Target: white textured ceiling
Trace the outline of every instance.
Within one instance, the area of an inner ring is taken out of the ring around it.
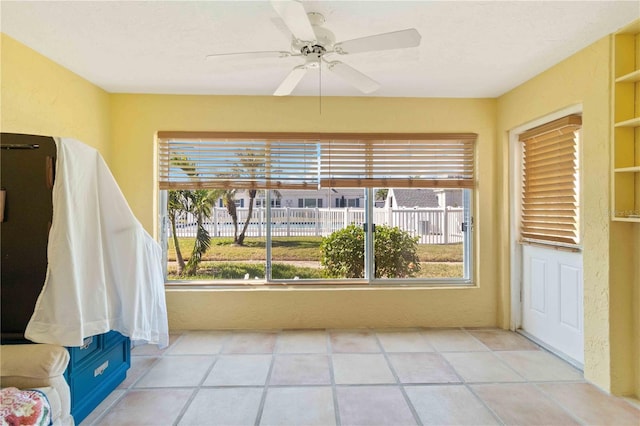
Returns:
[[[206,54],[267,50],[289,50],[290,42],[278,26],[277,16],[268,1],[59,1],[34,2],[3,0],[0,4],[1,31],[110,92],[191,94],[270,95],[292,68],[302,62],[295,58],[213,63],[204,60]],[[502,94],[640,16],[640,1],[482,1],[309,1],[303,3],[307,12],[321,12],[326,18],[325,27],[333,31],[338,41],[414,27],[423,37],[419,48],[345,56],[340,59],[381,83],[382,88],[368,96],[401,97],[494,97]],[[362,96],[359,92],[328,71],[311,70],[292,95],[317,96],[321,77],[322,96]]]

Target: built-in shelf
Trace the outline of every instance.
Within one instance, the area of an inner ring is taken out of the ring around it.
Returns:
[[[612,218],[613,221],[626,222],[630,222],[634,223],[636,222],[640,222],[640,216],[636,217],[616,217]]]
[[[616,83],[632,83],[639,82],[640,80],[640,69],[627,74],[622,76],[621,76],[616,79]]]
[[[627,172],[629,173],[640,172],[640,166],[635,166],[633,167],[616,168],[613,170],[617,173],[623,173]]]
[[[611,131],[612,142],[611,165],[611,207],[613,221],[640,223],[640,20],[636,20],[613,35],[612,74],[612,107],[611,116],[614,121]]]
[[[631,119],[616,123],[614,127],[639,127],[640,125],[640,117],[636,117],[636,118]]]

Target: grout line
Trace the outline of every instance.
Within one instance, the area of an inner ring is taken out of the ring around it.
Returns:
[[[341,420],[340,416],[339,403],[337,393],[337,389],[335,379],[335,374],[333,364],[333,348],[331,342],[331,333],[327,330],[326,334],[327,344],[327,349],[329,369],[331,387],[332,391],[334,406],[334,414],[335,418],[336,426],[341,426]]]
[[[542,396],[553,404],[560,408],[560,410],[576,421],[578,423],[583,424],[587,424],[589,422],[581,418],[576,414],[573,413],[569,408],[562,405],[554,399],[548,394],[543,390],[539,388],[537,383],[530,383],[530,385],[534,387],[535,390],[539,392]]]
[[[197,388],[190,388],[193,389],[193,390],[190,396],[187,400],[176,418],[173,423],[173,426],[177,426],[195,398],[195,397],[199,391],[199,388],[195,387]]]
[[[504,425],[506,424],[501,418],[483,399],[477,395],[475,391],[471,386],[471,384],[464,383],[466,384],[464,384],[467,389],[476,399],[478,401],[485,407],[492,416],[496,419],[499,424]]]
[[[269,388],[269,384],[274,367],[276,357],[275,356],[277,348],[279,344],[279,338],[281,335],[281,331],[276,334],[276,342],[274,346],[273,351],[271,354],[271,360],[268,372],[265,381],[262,394],[256,415],[256,418],[254,424],[255,426],[259,426],[263,413],[266,400],[267,394]]]
[[[385,350],[376,332],[374,330],[373,335],[380,349],[383,356],[387,363],[390,370],[396,381],[396,383],[417,425],[422,426],[423,424],[417,411],[413,405],[401,381],[390,360],[389,356]]]
[[[186,412],[195,398],[202,386],[210,374],[212,370],[217,363],[219,358],[219,354],[214,357],[212,364],[208,368],[206,372],[201,379],[198,385],[194,387],[191,395],[186,402],[173,424],[175,426],[179,423]]]
[[[493,409],[488,406],[485,401],[478,396],[471,387],[472,383],[466,381],[461,375],[443,354],[444,353],[450,353],[452,352],[442,351],[442,352],[435,348],[437,352],[442,358],[444,361],[452,370],[460,380],[460,384],[466,388],[468,392],[470,392],[482,406],[484,406],[488,411],[496,420],[500,424],[504,425],[505,424],[502,420]],[[465,333],[471,338],[477,340],[481,344],[487,348],[488,352],[492,352],[492,350],[485,345],[476,338],[469,333],[466,329],[461,328],[460,330]],[[466,351],[462,353],[472,353],[476,351]],[[478,353],[487,353],[487,351],[478,351]],[[472,384],[478,384],[477,382]]]

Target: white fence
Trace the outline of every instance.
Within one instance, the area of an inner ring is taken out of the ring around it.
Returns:
[[[463,221],[463,208],[390,209],[374,208],[374,223],[396,227],[409,232],[413,236],[418,236],[420,244],[440,244],[459,243],[463,241],[462,225]],[[302,236],[326,236],[351,224],[363,225],[365,221],[365,213],[363,208],[271,208],[271,232],[273,237]],[[205,220],[205,226],[212,237],[233,237],[233,222],[225,208],[214,208],[211,217]],[[247,237],[264,237],[266,230],[266,208],[254,208],[246,234]],[[176,227],[176,234],[180,237],[195,237],[196,233],[195,220],[190,214],[179,220]],[[247,208],[237,208],[239,233],[245,222],[248,212]]]

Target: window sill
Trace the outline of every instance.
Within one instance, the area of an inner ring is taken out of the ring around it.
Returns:
[[[214,283],[209,281],[171,281],[165,283],[165,289],[170,290],[189,290],[196,289],[219,290],[239,290],[244,291],[267,290],[380,290],[423,290],[476,289],[480,287],[471,281],[449,281],[404,283],[383,281],[370,284],[366,282],[351,282],[347,284],[339,281],[327,282],[322,283],[318,282],[298,283],[284,282],[272,282],[268,283],[262,280],[256,280],[246,283],[235,281],[222,281]]]

